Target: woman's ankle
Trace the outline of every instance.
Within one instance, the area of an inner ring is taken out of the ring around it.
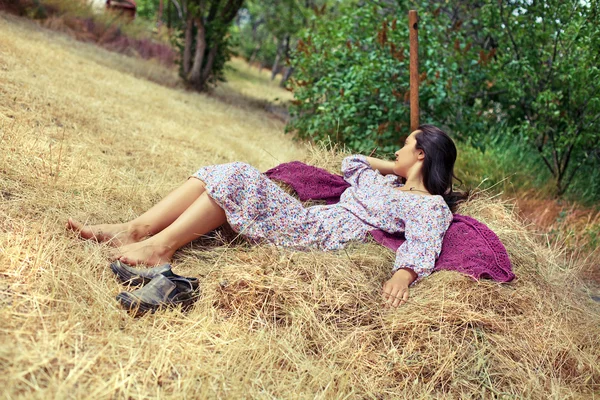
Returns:
[[[140,224],[132,221],[126,224],[127,228],[128,236],[136,242],[142,241],[152,235],[152,233],[150,230],[150,226],[145,224]]]

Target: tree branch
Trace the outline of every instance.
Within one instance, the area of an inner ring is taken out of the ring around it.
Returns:
[[[214,43],[208,55],[206,63],[202,72],[202,81],[206,80],[210,74],[219,47],[219,43],[217,42],[218,43]]]
[[[183,68],[184,76],[188,76],[191,66],[191,54],[192,50],[191,49],[193,41],[192,38],[193,24],[193,20],[192,16],[188,14],[186,23],[185,34],[185,40],[183,58]]]
[[[500,6],[500,16],[502,20],[502,21],[506,28],[509,35],[509,37],[513,45],[514,50],[516,54],[517,59],[520,60],[521,58],[520,52],[510,29],[509,30],[509,25],[506,19],[504,18],[503,9],[504,0],[499,0]]]
[[[562,179],[566,171],[567,170],[571,155],[572,150],[574,147],[574,143],[571,143],[571,144],[568,148],[564,157],[561,164],[562,164],[560,173],[559,174],[559,181]]]
[[[552,176],[556,178],[556,174],[551,165],[545,156],[540,152],[541,157],[544,162],[550,171],[552,175]],[[539,149],[538,150],[539,152]]]
[[[552,154],[554,166],[558,175],[557,177],[559,180],[561,176],[560,173],[560,166],[558,158],[558,152],[557,148],[556,139],[552,129],[548,129],[550,130],[548,131],[553,133],[548,135],[552,143]]]
[[[182,7],[177,0],[171,0],[175,7],[178,15],[181,20],[185,17],[183,17]]]
[[[562,195],[570,185],[577,171],[581,166],[584,162],[579,162],[573,169],[568,177],[564,186],[560,187],[559,188],[559,195]]]
[[[228,0],[227,4],[224,7],[221,14],[223,23],[227,26],[231,22],[236,15],[244,0]]]

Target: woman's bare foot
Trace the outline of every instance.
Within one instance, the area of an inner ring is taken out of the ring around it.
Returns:
[[[117,259],[128,265],[132,266],[141,264],[149,266],[155,266],[164,264],[169,262],[174,253],[169,246],[166,246],[156,242],[153,238],[149,238],[140,242],[134,243],[121,247],[117,250],[113,251],[112,258],[116,260]]]
[[[138,242],[146,236],[141,231],[141,229],[133,227],[129,224],[112,224],[90,225],[86,225],[70,218],[69,218],[65,228],[76,232],[82,239],[95,240],[99,242],[106,242],[111,245],[117,247],[124,246],[129,244]]]

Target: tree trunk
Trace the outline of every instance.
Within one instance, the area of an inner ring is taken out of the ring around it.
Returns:
[[[223,48],[228,28],[233,22],[236,15],[244,0],[194,0],[193,15],[189,18],[189,23],[186,29],[186,47],[184,47],[184,79],[189,86],[199,91],[205,91],[208,87],[207,83],[214,75],[221,76],[223,71],[215,71],[215,66],[220,55],[223,51],[227,52],[228,48]],[[196,27],[195,48],[192,48],[193,36],[193,22]]]
[[[210,50],[205,66],[202,72],[202,82],[204,83],[209,77],[212,70],[212,68],[218,49],[218,43],[216,43]]]
[[[287,81],[291,76],[294,70],[294,68],[292,67],[288,67],[286,70],[284,75],[280,83],[281,88],[282,87],[285,87],[285,84]]]
[[[279,41],[276,56],[274,63],[272,67],[271,76],[271,80],[274,80],[280,68],[279,65],[282,53],[285,47],[285,42],[287,37],[282,40]]]
[[[205,27],[202,20],[202,17],[194,19],[197,26],[196,47],[194,57],[194,61],[192,67],[188,76],[188,82],[201,89],[202,85],[201,78],[202,66],[204,58],[204,55],[206,48]]]
[[[170,31],[172,25],[171,23],[172,5],[172,1],[170,0],[168,0],[167,13],[167,27],[169,31]],[[168,33],[170,34],[170,32]]]
[[[163,4],[163,0],[159,0],[159,7],[157,15],[157,19],[156,26],[159,27],[162,25]]]
[[[192,36],[193,26],[193,20],[191,16],[188,16],[186,24],[185,37],[185,43],[183,57],[183,72],[185,77],[187,77],[189,73],[190,69],[192,46],[193,40]]]
[[[285,42],[285,46],[284,50],[283,55],[285,62],[286,65],[288,65],[280,83],[280,87],[285,87],[285,83],[289,78],[293,72],[293,68],[289,67],[289,51],[290,39],[290,35],[286,35]]]
[[[278,54],[277,53],[275,61],[272,67],[271,74],[271,80],[273,81],[275,78],[278,72],[279,68],[279,63],[280,55]]]
[[[183,15],[187,13],[186,5],[185,2],[182,2],[182,4],[178,4],[180,3],[176,0],[170,0],[169,3],[169,8],[170,10],[170,5],[171,3],[175,6],[177,14],[180,20],[184,19]],[[183,6],[183,11],[182,9]]]
[[[248,63],[251,65],[254,61],[256,57],[256,56],[260,50],[261,47],[260,44],[257,44],[253,51],[249,60]]]

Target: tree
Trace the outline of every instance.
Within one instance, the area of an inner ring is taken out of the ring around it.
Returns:
[[[282,61],[284,61],[289,57],[290,41],[293,40],[300,30],[305,27],[307,20],[305,14],[309,11],[295,0],[266,0],[261,2],[266,28],[277,42],[277,47],[276,56],[271,69],[272,73],[271,80],[280,72]]]
[[[259,1],[247,1],[243,9],[245,18],[238,22],[239,40],[239,47],[238,52],[251,63],[258,62],[261,66],[261,70],[266,64],[271,65],[276,53],[276,46],[274,45],[273,36],[269,31],[266,24],[266,16],[264,12],[264,4]]]
[[[557,196],[563,194],[580,168],[588,162],[596,163],[600,139],[600,31],[597,21],[600,17],[598,1],[584,2],[578,0],[516,1],[499,1],[499,7],[488,7],[487,11],[490,23],[496,23],[500,28],[496,33],[498,43],[497,60],[492,65],[490,77],[493,81],[494,89],[502,94],[492,102],[500,106],[501,125],[535,149],[554,178]]]
[[[230,42],[230,36],[228,30],[242,5],[244,0],[189,0],[183,3],[186,16],[183,45],[181,49],[182,57],[180,73],[187,85],[199,91],[206,91],[209,84],[223,79],[223,68],[231,53]]]
[[[249,23],[240,27],[240,44],[242,55],[251,61],[259,60],[261,67],[266,65],[270,66],[272,80],[282,71],[283,65],[287,63],[291,49],[296,46],[298,34],[309,25],[310,15],[315,11],[325,10],[331,2],[333,5],[336,1],[318,0],[308,0],[304,1],[294,0],[252,0],[247,2],[246,7],[249,17]],[[291,75],[293,68],[287,68],[281,83],[282,87]]]

